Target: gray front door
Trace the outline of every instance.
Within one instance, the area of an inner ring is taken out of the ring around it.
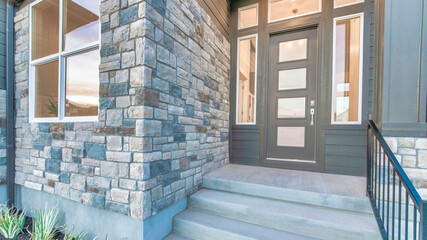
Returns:
[[[308,170],[316,170],[315,154],[316,138],[315,124],[316,110],[316,77],[317,41],[317,29],[310,29],[274,35],[270,37],[270,55],[269,62],[270,66],[269,85],[269,98],[267,144],[267,154],[266,165],[278,167],[290,168]]]

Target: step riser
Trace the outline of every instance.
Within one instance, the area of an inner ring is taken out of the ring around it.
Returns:
[[[174,219],[174,232],[188,238],[200,240],[210,240],[214,239],[229,240],[254,240],[250,238],[236,234],[219,230],[213,227],[209,227],[191,222],[185,221],[178,219]]]
[[[204,177],[202,185],[205,188],[223,191],[238,193],[255,196],[292,202],[330,208],[347,211],[372,215],[372,210],[368,198],[358,198],[318,193],[281,188],[267,186],[241,182],[236,182],[225,180],[209,178]]]
[[[281,214],[277,214],[269,212],[264,212],[257,209],[250,209],[243,207],[218,201],[213,201],[191,197],[189,198],[189,208],[196,209],[212,213],[226,217],[244,221],[263,226],[313,237],[324,239],[378,239],[378,234],[369,232],[361,232],[360,230],[342,229],[342,227],[334,226],[324,222],[314,221],[307,218],[300,218],[293,216],[288,216]]]

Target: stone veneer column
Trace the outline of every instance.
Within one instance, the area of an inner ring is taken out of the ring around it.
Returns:
[[[195,0],[101,0],[100,93],[99,122],[61,123],[29,123],[28,111],[29,41],[29,7],[25,4],[17,13],[15,19],[16,43],[15,56],[16,118],[16,185],[56,195],[100,209],[104,209],[139,219],[145,219],[174,204],[200,188],[203,174],[228,162],[230,45]]]

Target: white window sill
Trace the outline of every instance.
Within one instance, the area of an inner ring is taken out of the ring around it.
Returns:
[[[95,116],[91,117],[69,117],[61,119],[57,118],[36,118],[30,119],[29,123],[65,123],[84,122],[97,122],[98,120],[98,116]]]

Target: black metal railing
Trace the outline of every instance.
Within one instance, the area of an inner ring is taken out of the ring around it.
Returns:
[[[367,156],[368,160],[367,175],[367,190],[383,239],[405,239],[427,240],[427,201],[423,200],[410,180],[396,157],[393,153],[373,121],[369,121],[367,138],[368,144]]]

